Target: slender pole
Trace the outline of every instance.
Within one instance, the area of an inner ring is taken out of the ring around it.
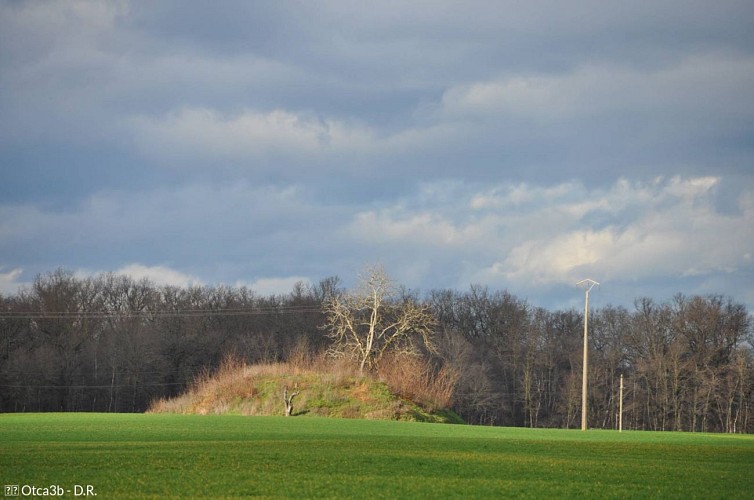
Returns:
[[[587,384],[588,362],[588,315],[589,291],[587,288],[585,296],[584,334],[583,343],[583,355],[582,378],[582,409],[581,430],[586,432],[587,428]]]
[[[585,302],[584,325],[583,365],[582,370],[582,408],[581,431],[587,431],[587,384],[588,362],[588,321],[589,299],[589,292],[595,285],[599,285],[599,283],[590,279],[586,279],[577,283],[577,285],[583,285],[585,289]]]
[[[622,432],[623,412],[623,391],[624,387],[623,380],[623,376],[621,373],[620,379],[620,383],[619,406],[619,432]]]

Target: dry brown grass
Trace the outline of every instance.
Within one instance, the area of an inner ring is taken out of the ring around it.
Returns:
[[[305,350],[292,352],[288,362],[249,365],[229,354],[214,373],[206,369],[198,375],[185,393],[175,398],[154,400],[148,411],[156,413],[209,414],[233,413],[247,415],[272,415],[281,413],[283,388],[297,386],[304,390],[297,402],[302,405],[327,393],[336,398],[351,397],[356,406],[368,406],[373,399],[371,377],[360,374],[356,366],[347,359],[334,359],[324,354],[312,355]],[[406,357],[386,358],[381,364],[378,379],[403,400],[416,403],[429,412],[449,408],[457,376],[445,368],[436,369],[422,358]],[[374,408],[365,418],[384,418],[401,414],[402,407]],[[344,410],[340,416],[349,417],[348,411]],[[395,405],[402,406],[401,400],[396,400]]]
[[[155,401],[150,405],[149,412],[197,413],[201,414],[214,413],[222,413],[223,409],[228,407],[230,400],[239,397],[253,397],[252,386],[248,381],[253,375],[251,368],[258,370],[272,368],[272,365],[266,365],[250,367],[234,356],[230,355],[225,357],[220,366],[214,373],[206,369],[196,376],[188,390],[183,394],[177,397],[168,399],[162,398]]]
[[[458,377],[457,373],[450,368],[445,366],[437,368],[424,358],[408,356],[389,356],[382,359],[378,369],[379,378],[387,384],[390,389],[403,398],[421,404],[426,410],[431,411],[450,408],[453,398],[454,390]]]
[[[255,381],[264,378],[278,378],[283,382],[309,375],[322,376],[335,387],[358,375],[358,371],[345,360],[334,360],[324,353],[313,355],[303,347],[292,350],[288,363],[265,363],[249,365],[232,354],[225,357],[216,371],[206,369],[197,375],[187,391],[181,395],[173,398],[161,398],[152,402],[147,413],[224,414],[231,406],[240,407],[241,412],[248,415],[267,414],[274,409],[265,407],[277,401],[266,401],[262,403],[255,401]]]

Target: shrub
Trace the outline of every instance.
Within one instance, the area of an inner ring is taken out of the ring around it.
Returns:
[[[458,379],[457,373],[449,367],[445,366],[436,367],[426,359],[416,356],[391,355],[384,357],[377,369],[380,379],[386,383],[392,391],[404,398],[421,404],[426,410],[431,412],[436,410],[449,408],[452,402],[455,385]]]

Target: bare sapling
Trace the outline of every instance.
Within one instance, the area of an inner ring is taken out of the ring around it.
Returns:
[[[284,391],[283,395],[285,407],[285,416],[291,416],[293,413],[293,400],[296,396],[300,394],[300,389],[299,391],[297,382],[294,387],[294,391],[289,393],[289,389],[287,385],[284,387]]]

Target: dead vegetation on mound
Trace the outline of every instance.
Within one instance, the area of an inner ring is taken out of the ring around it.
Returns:
[[[204,370],[185,393],[174,398],[160,399],[153,402],[148,411],[152,413],[266,415],[285,415],[285,389],[298,391],[291,412],[293,416],[307,415],[346,418],[383,419],[440,422],[461,422],[460,418],[446,409],[450,406],[455,378],[451,372],[445,369],[436,370],[420,358],[386,359],[377,374],[363,375],[350,363],[344,360],[331,359],[323,355],[314,358],[294,355],[288,362],[249,365],[229,355],[215,372]]]

